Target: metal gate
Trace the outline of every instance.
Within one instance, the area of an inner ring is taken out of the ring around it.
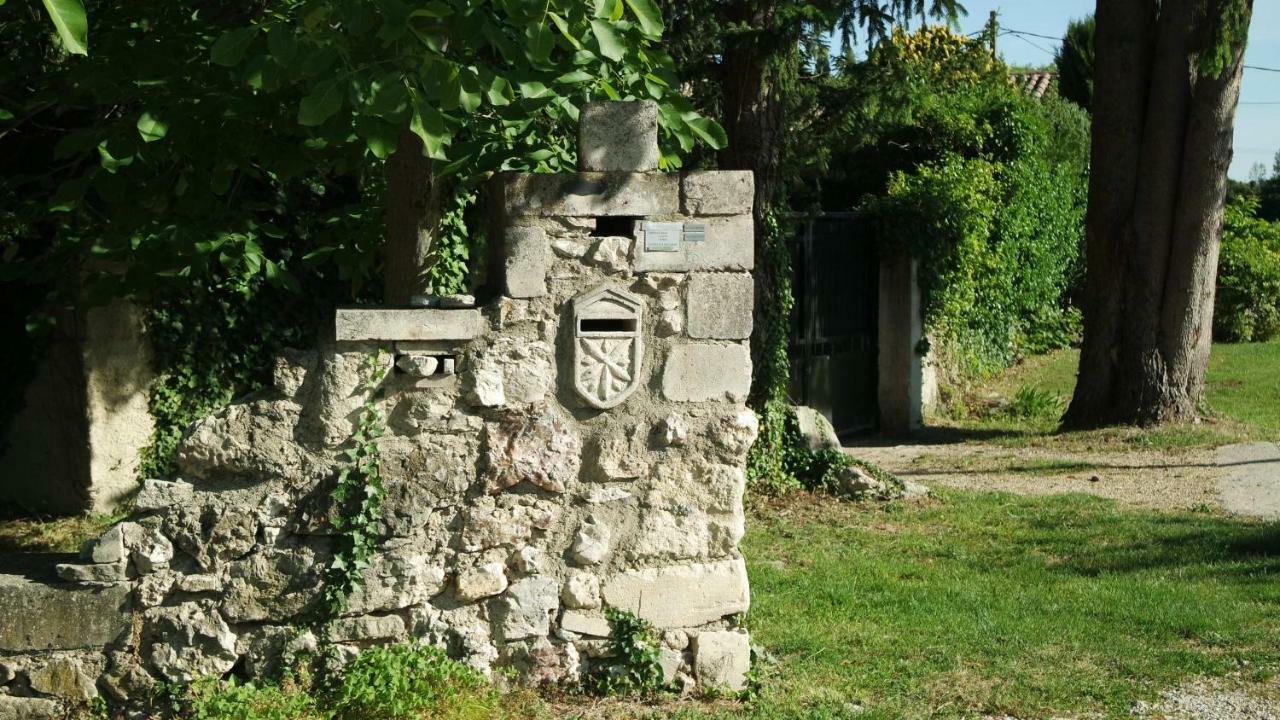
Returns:
[[[841,436],[876,430],[878,422],[877,385],[877,338],[879,263],[870,224],[856,213],[830,213],[817,216],[795,216],[796,232],[790,243],[793,272],[795,303],[792,320],[790,350],[792,367],[791,392],[794,402],[815,408],[827,416]]]

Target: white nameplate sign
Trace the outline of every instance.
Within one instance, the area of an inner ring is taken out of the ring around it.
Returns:
[[[645,238],[644,243],[644,251],[649,252],[678,252],[684,232],[684,224],[677,222],[645,222],[644,227]]]

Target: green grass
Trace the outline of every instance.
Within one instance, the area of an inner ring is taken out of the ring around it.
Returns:
[[[1116,429],[1056,436],[1056,441],[1080,445],[1100,444],[1172,450],[1220,445],[1250,439],[1280,439],[1280,341],[1255,344],[1215,344],[1212,350],[1206,388],[1206,400],[1211,422],[1163,427],[1151,430]],[[1056,433],[1059,412],[1050,405],[1037,414],[1020,413],[1019,397],[1042,395],[1060,398],[1064,409],[1074,389],[1079,355],[1078,350],[1062,350],[1027,359],[1001,375],[966,391],[961,402],[953,402],[947,417],[941,419],[944,424],[1011,446],[1034,444]]]
[[[884,718],[969,717],[984,713],[1034,717],[1081,713],[1126,718],[1132,703],[1196,675],[1223,675],[1244,666],[1269,674],[1280,664],[1280,529],[1214,515],[1123,510],[1108,501],[1081,496],[1039,498],[944,492],[940,501],[921,507],[851,508],[824,501],[801,519],[757,518],[745,543],[755,599],[749,620],[755,638],[780,658],[750,715],[759,718]]]
[[[1211,354],[1207,386],[1207,401],[1214,411],[1248,425],[1260,436],[1270,439],[1280,439],[1280,340],[1267,343],[1226,345],[1216,344]]]

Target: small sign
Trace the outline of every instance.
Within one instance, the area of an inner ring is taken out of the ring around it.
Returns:
[[[707,226],[703,223],[688,223],[684,225],[683,238],[685,242],[705,242],[707,234]]]
[[[677,222],[646,222],[644,228],[645,237],[644,248],[646,252],[678,252],[680,248],[680,243],[684,233],[684,224]]]

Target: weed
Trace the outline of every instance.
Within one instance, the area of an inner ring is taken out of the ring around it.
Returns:
[[[662,687],[663,675],[660,662],[660,646],[656,631],[649,623],[631,612],[607,606],[604,611],[610,627],[610,636],[608,644],[608,658],[596,667],[585,683],[588,690],[596,694],[609,696],[630,695],[651,695]]]

